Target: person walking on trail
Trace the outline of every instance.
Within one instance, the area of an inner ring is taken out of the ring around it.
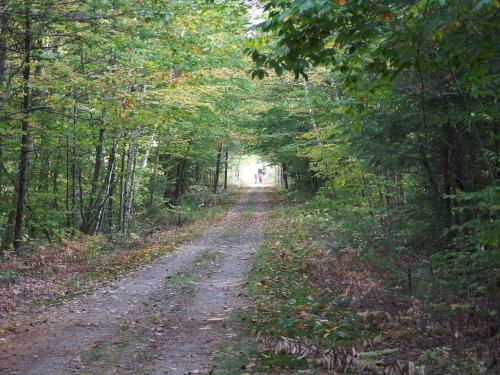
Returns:
[[[254,184],[257,184],[258,180],[258,174],[255,174],[254,177],[254,182],[255,180]]]

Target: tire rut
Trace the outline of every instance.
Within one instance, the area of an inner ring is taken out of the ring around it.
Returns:
[[[29,375],[50,374],[141,374],[167,375],[209,373],[211,352],[226,339],[236,334],[231,320],[237,310],[244,308],[246,302],[242,294],[242,284],[251,258],[257,249],[262,239],[268,195],[264,188],[247,190],[236,205],[229,212],[223,222],[209,229],[207,233],[184,245],[116,283],[77,300],[69,302],[47,314],[46,322],[26,332],[13,336],[0,344],[0,374],[24,374]]]

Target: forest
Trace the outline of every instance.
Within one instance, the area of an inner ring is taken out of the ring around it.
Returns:
[[[212,369],[196,362],[196,370],[178,365],[162,368],[165,374],[291,374],[368,373],[416,375],[431,374],[493,374],[500,370],[500,216],[500,134],[499,119],[500,1],[489,0],[0,0],[0,309],[0,338],[7,340],[22,330],[20,321],[40,314],[38,308],[57,308],[61,302],[104,288],[146,264],[162,261],[213,227],[227,231],[220,241],[237,246],[255,241],[255,252],[241,255],[249,267],[239,270],[247,286],[242,292],[253,302],[237,316],[240,334],[258,338],[254,348],[224,349]],[[125,350],[94,343],[82,373],[143,374],[161,362],[161,348],[142,353],[141,370],[102,363],[107,358],[135,357]],[[275,186],[241,183],[240,168],[249,155],[277,173]],[[205,275],[185,270],[170,277],[173,287],[199,301]],[[5,373],[69,373],[68,367],[15,372],[21,364],[10,361]],[[224,264],[222,255],[203,252],[204,260],[193,258],[194,264]],[[22,348],[15,339],[5,352]],[[95,347],[108,354],[95,358]]]

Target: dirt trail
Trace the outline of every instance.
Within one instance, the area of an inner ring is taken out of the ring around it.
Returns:
[[[221,223],[209,229],[206,234],[158,259],[148,266],[137,271],[115,284],[46,312],[45,323],[25,332],[0,341],[0,374],[151,374],[166,375],[208,373],[210,366],[211,353],[221,342],[234,335],[231,319],[236,311],[245,306],[245,299],[242,295],[242,286],[246,269],[261,240],[268,197],[266,189],[250,189],[243,194],[240,200]]]

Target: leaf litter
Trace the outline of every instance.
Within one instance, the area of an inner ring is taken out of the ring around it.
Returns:
[[[18,330],[1,342],[0,361],[6,370],[28,374],[106,373],[135,374],[141,373],[182,374],[192,372],[209,373],[212,365],[211,353],[220,342],[235,336],[238,327],[231,324],[233,314],[245,305],[242,289],[245,271],[249,263],[240,258],[250,256],[259,244],[265,216],[266,191],[244,193],[240,201],[218,225],[212,226],[207,233],[146,265],[107,285],[74,300],[47,307],[36,324],[28,331]],[[175,286],[164,282],[166,278],[181,273],[193,273],[199,277],[199,281],[189,293],[184,293]],[[195,264],[196,256],[216,249],[218,262],[207,262],[202,266]],[[253,194],[257,196],[253,217],[242,219],[241,214]],[[226,228],[234,228],[232,237],[227,237]],[[206,331],[198,329],[210,326]]]

